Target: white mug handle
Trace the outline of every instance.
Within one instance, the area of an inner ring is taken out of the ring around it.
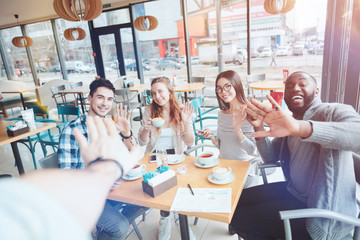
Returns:
[[[232,171],[232,170],[229,166],[228,168],[229,170],[229,175]]]

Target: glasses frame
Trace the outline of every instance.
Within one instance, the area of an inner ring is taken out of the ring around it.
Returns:
[[[231,83],[227,83],[222,87],[224,88],[219,87],[215,88],[215,92],[218,94],[222,94],[224,92],[222,91],[229,92],[231,90],[232,86],[232,85]]]

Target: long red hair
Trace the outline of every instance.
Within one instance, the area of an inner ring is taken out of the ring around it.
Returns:
[[[171,85],[170,83],[170,79],[166,77],[157,77],[152,80],[151,85],[152,86],[157,83],[163,83],[167,88],[169,92],[169,96],[170,116],[170,122],[175,124],[177,127],[179,124],[181,129],[182,127],[181,110],[180,105],[177,99],[174,89]],[[151,118],[162,117],[163,119],[163,110],[161,106],[160,106],[153,100],[150,106],[151,108]]]

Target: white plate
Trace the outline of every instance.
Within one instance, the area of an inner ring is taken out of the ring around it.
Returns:
[[[208,180],[212,183],[217,184],[227,184],[232,182],[232,180],[233,182],[235,178],[233,174],[231,173],[229,177],[227,179],[223,180],[218,180],[215,178],[214,178],[212,173],[211,172],[208,176]]]
[[[200,163],[198,159],[196,159],[194,163],[195,163],[195,165],[201,168],[210,168],[216,166],[218,163],[218,159],[214,159],[216,160],[214,161],[210,164],[205,165],[205,164]]]
[[[126,175],[122,176],[123,179],[128,180],[130,181],[139,179],[140,178],[146,173],[146,169],[142,169],[144,170],[141,172],[142,173],[136,176],[130,176]]]
[[[185,156],[180,154],[170,154],[172,155],[167,155],[168,164],[173,165],[173,164],[177,164],[183,162],[185,158]]]

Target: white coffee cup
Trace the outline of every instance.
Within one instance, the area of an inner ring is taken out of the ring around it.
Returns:
[[[133,177],[136,176],[140,176],[138,175],[142,174],[143,171],[146,170],[146,165],[144,164],[138,164],[134,166],[127,174],[127,176]]]
[[[220,181],[228,179],[230,177],[232,170],[230,167],[226,168],[227,167],[222,167],[218,166],[218,167],[213,168],[212,173],[213,177],[216,179]]]
[[[210,164],[215,161],[214,153],[210,151],[206,151],[202,153],[201,153],[198,158],[198,160],[201,164],[206,165]]]

